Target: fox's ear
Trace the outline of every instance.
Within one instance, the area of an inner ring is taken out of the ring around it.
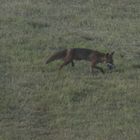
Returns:
[[[112,55],[116,52],[113,51],[113,53],[112,51],[110,55]]]

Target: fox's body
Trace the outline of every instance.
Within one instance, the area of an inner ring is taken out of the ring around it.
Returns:
[[[95,66],[99,63],[108,63],[112,65],[113,65],[113,58],[112,60],[113,53],[109,54],[110,53],[104,54],[106,53],[101,53],[101,52],[89,49],[83,48],[70,48],[72,49],[67,49],[57,52],[49,58],[46,62],[46,64],[47,64],[55,60],[61,59],[65,61],[64,62],[60,67],[59,69],[60,69],[64,68],[62,67],[70,63],[71,63],[73,67],[74,66],[74,62],[72,61],[77,60],[83,60],[90,61],[91,63],[91,67],[93,72],[93,68],[97,68],[98,69],[102,72],[104,73],[103,69],[97,66]]]

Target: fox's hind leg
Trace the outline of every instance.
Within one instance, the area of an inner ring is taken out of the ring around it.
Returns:
[[[95,65],[92,61],[90,70],[92,74],[94,73],[94,69]]]
[[[64,63],[60,65],[59,70],[61,70],[64,66],[69,64],[71,61],[64,61]]]
[[[73,61],[72,59],[72,61],[70,60],[66,61],[64,61],[64,63],[60,65],[59,70],[61,70],[64,66],[69,64],[70,62],[73,68],[75,65]]]
[[[74,65],[74,63],[72,59],[71,60],[71,56],[67,56],[64,60],[63,64],[60,65],[59,70],[61,70],[64,66],[69,64],[70,63],[71,63],[73,67]]]
[[[71,63],[73,67],[74,65],[74,63],[72,57],[73,55],[72,50],[68,50],[66,57],[64,59],[64,63],[60,66],[59,70],[60,70],[66,65],[70,63]]]

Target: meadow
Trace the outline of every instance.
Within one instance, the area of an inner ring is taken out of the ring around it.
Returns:
[[[0,0],[0,140],[140,140],[140,0]],[[99,65],[105,69],[105,75],[97,71],[93,76],[90,72],[90,63],[83,61],[77,62],[74,68],[68,65],[59,73],[58,68],[62,61],[56,61],[45,66],[45,62],[50,55],[57,51],[67,48],[75,48],[88,48],[104,52],[110,52],[115,51],[114,60],[116,67],[111,73],[103,63]]]

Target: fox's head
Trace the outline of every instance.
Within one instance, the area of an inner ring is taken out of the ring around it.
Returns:
[[[106,59],[106,62],[109,69],[113,69],[115,67],[113,59],[114,51],[110,53],[106,53],[106,57],[105,55]]]

